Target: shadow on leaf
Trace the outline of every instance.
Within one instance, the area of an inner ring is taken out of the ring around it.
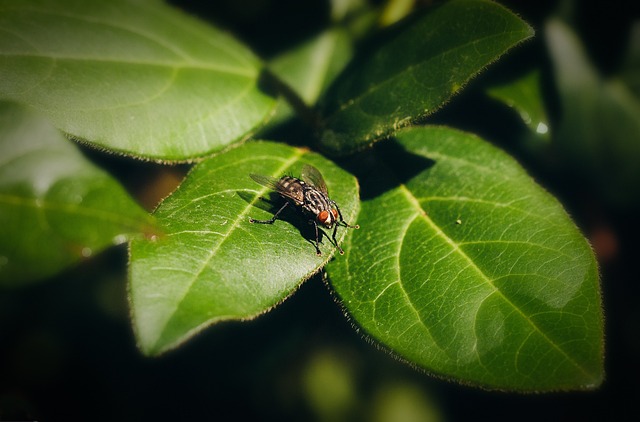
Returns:
[[[358,178],[360,185],[360,196],[363,201],[374,198],[405,183],[411,179],[435,165],[435,161],[408,151],[395,139],[391,138],[380,143],[370,150],[359,155],[357,160],[352,159],[343,163],[344,168]]]

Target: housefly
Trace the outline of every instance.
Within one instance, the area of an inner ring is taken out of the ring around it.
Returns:
[[[270,220],[257,220],[250,217],[250,223],[273,224],[283,210],[290,205],[301,211],[303,215],[309,218],[309,223],[315,227],[315,246],[317,255],[322,255],[319,246],[319,225],[325,228],[333,230],[331,239],[338,249],[340,254],[345,254],[336,241],[336,233],[339,225],[349,228],[359,228],[359,226],[346,223],[336,202],[329,198],[325,181],[318,169],[310,165],[303,165],[300,178],[285,176],[278,178],[255,174],[250,174],[251,178],[259,184],[272,189],[286,200],[284,204],[273,216]]]

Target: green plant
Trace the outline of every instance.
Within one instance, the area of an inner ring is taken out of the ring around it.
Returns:
[[[409,16],[356,49],[360,35],[373,33],[378,11],[364,7],[336,18],[336,26],[264,64],[242,44],[219,30],[156,1],[1,0],[0,26],[3,30],[0,95],[5,101],[0,110],[0,282],[13,286],[44,278],[115,243],[130,242],[129,296],[133,325],[141,352],[155,356],[177,346],[214,322],[251,319],[275,307],[312,275],[322,270],[342,306],[364,332],[393,354],[429,372],[465,383],[498,389],[540,391],[596,388],[603,379],[603,326],[597,264],[590,247],[558,201],[536,184],[513,158],[477,136],[448,127],[418,125],[509,49],[533,36],[533,29],[499,4],[481,0],[455,0]],[[266,220],[274,210],[265,199],[269,191],[249,179],[249,173],[298,175],[304,162],[316,166],[325,177],[331,197],[338,202],[347,221],[359,223],[361,230],[338,230],[345,255],[340,257],[326,238],[316,256],[305,222],[291,215],[271,226],[250,225],[249,216]],[[89,162],[61,134],[104,151],[162,163],[196,162],[178,188],[148,216],[109,174]],[[535,77],[491,91],[493,95],[545,119]]]

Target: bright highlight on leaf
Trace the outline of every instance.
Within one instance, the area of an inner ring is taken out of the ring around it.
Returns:
[[[247,48],[224,33],[158,2],[125,0],[84,1],[80,0],[0,0],[0,75],[0,97],[25,103],[47,115],[60,130],[101,148],[152,159],[185,160],[219,150],[233,142],[245,138],[264,121],[274,107],[274,100],[257,86],[261,65]]]
[[[152,230],[150,216],[138,206],[112,177],[86,160],[73,143],[66,139],[45,119],[15,104],[0,102],[0,285],[15,285],[53,275],[70,264],[98,253],[110,245],[126,242],[128,235]]]
[[[549,141],[549,123],[542,95],[542,91],[539,71],[533,71],[515,80],[502,85],[492,87],[487,91],[488,95],[512,108],[517,111],[524,124],[526,124],[530,131],[545,140]]]
[[[321,172],[327,184],[330,197],[338,203],[346,220],[355,222],[358,209],[358,187],[355,178],[321,156],[306,150],[268,142],[247,144],[202,162],[195,166],[178,190],[163,202],[154,213],[166,235],[155,240],[138,240],[131,243],[131,271],[130,290],[133,321],[140,348],[147,354],[158,354],[180,344],[207,326],[219,321],[250,319],[269,310],[287,297],[304,281],[326,264],[336,250],[325,235],[320,247],[323,256],[317,256],[315,251],[313,226],[295,212],[283,212],[282,219],[271,225],[251,224],[249,218],[268,220],[282,203],[281,199],[248,177],[251,173],[277,177],[287,174],[299,176],[303,164],[310,164]],[[341,242],[347,229],[340,228],[336,239]]]
[[[406,26],[400,27],[375,51],[356,60],[348,71],[339,78],[321,102],[320,111],[324,119],[324,131],[322,135],[322,145],[332,153],[350,153],[388,136],[398,129],[408,125],[438,109],[471,78],[509,49],[533,35],[533,30],[524,21],[494,2],[481,0],[453,0],[445,3],[419,18],[406,22]]]
[[[332,261],[328,267],[331,282],[349,313],[367,333],[397,355],[435,374],[491,388],[535,391],[596,388],[603,379],[603,327],[596,261],[590,247],[557,201],[537,185],[512,158],[474,136],[446,128],[428,127],[401,131],[394,142],[384,146],[373,172],[362,172],[373,176],[361,178],[363,199],[359,220],[366,229],[349,233],[345,241],[346,259]]]

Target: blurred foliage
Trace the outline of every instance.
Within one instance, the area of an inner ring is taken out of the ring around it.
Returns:
[[[559,98],[560,116],[557,125],[556,145],[569,170],[577,173],[597,188],[604,199],[616,205],[636,204],[640,203],[640,133],[640,101],[620,75],[606,77],[592,64],[582,43],[569,26],[558,19],[551,19],[546,23],[545,34],[553,69],[553,75]],[[632,44],[638,40],[631,38],[630,51],[626,63],[632,63],[638,59],[632,57],[640,49]],[[625,69],[620,73],[629,75],[629,70]]]
[[[640,397],[639,337],[637,240],[640,235],[637,170],[640,75],[640,17],[635,2],[576,2],[570,6],[551,0],[539,2],[502,2],[537,29],[538,38],[476,79],[470,89],[459,94],[429,122],[448,124],[478,133],[512,153],[546,188],[556,194],[587,235],[599,258],[607,317],[607,379],[598,392],[555,395],[515,395],[475,390],[429,378],[357,338],[317,275],[277,309],[250,324],[228,323],[201,335],[178,352],[156,359],[143,359],[135,347],[126,300],[126,253],[122,248],[108,250],[54,277],[51,282],[0,293],[0,420],[139,420],[143,419],[314,420],[514,420],[538,420],[550,417],[575,420],[633,420],[639,415],[632,397]],[[175,1],[181,8],[230,30],[266,59],[280,55],[301,40],[313,37],[328,26],[336,9],[327,1],[222,0],[217,2]],[[518,114],[485,97],[488,89],[524,78],[532,71],[539,72],[544,106],[549,119],[550,141],[530,146],[531,132]],[[106,157],[86,148],[83,153],[112,173],[139,199],[149,194],[148,186],[164,187],[143,202],[150,208],[173,189],[182,170],[146,163],[144,171],[119,157]],[[347,15],[350,1],[334,2]],[[569,49],[553,54],[563,39]]]

